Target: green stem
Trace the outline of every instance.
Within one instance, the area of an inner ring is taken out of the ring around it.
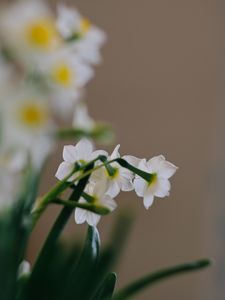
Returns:
[[[51,202],[53,203],[63,205],[70,208],[79,208],[87,210],[94,213],[102,215],[106,215],[110,213],[111,211],[110,209],[104,206],[99,205],[95,204],[87,203],[82,203],[76,202],[71,199],[72,200],[66,200],[56,199]]]
[[[155,273],[146,276],[129,285],[125,288],[118,292],[112,299],[113,300],[123,300],[130,299],[130,297],[134,295],[144,288],[165,279],[179,274],[184,273],[195,271],[207,267],[212,263],[209,259],[203,259],[197,261],[180,265],[159,271]]]

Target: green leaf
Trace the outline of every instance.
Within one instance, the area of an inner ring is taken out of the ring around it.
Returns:
[[[125,300],[130,298],[143,289],[156,283],[160,281],[171,277],[179,274],[191,272],[196,271],[203,268],[208,267],[211,263],[212,262],[208,259],[204,259],[196,261],[193,262],[180,265],[166,269],[161,270],[154,273],[146,276],[132,283],[117,293],[112,299],[113,300]]]
[[[67,284],[65,294],[63,299],[83,299],[81,300],[87,299],[87,294],[91,293],[91,282],[93,277],[95,273],[96,267],[98,263],[100,248],[100,239],[98,231],[96,227],[89,226],[85,243],[83,250],[77,264],[71,274]]]
[[[39,282],[42,277],[46,272],[46,268],[48,268],[49,261],[51,261],[54,252],[58,242],[58,239],[61,233],[69,219],[74,209],[70,207],[64,207],[55,222],[39,255],[32,272],[25,291],[24,290],[24,295],[26,295],[27,299],[33,299],[31,300],[40,299],[36,296],[40,294],[41,290],[44,292],[40,286]],[[70,201],[78,201],[82,194],[89,179],[90,174],[79,181],[76,188],[72,193],[70,197]],[[91,163],[84,171],[85,172],[94,167]]]
[[[96,294],[91,300],[99,300],[110,299],[112,298],[116,283],[117,279],[117,277],[115,273],[111,273],[109,274],[108,274],[101,286],[97,293]]]

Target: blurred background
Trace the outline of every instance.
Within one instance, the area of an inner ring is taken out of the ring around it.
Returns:
[[[225,291],[225,156],[225,103],[224,99],[225,47],[225,2],[221,0],[90,0],[66,1],[75,4],[82,12],[107,32],[108,41],[103,50],[104,63],[98,68],[96,76],[89,86],[86,97],[91,115],[97,120],[109,122],[113,125],[116,135],[116,143],[121,143],[121,153],[150,158],[155,155],[164,154],[168,160],[179,166],[179,170],[172,180],[172,191],[169,198],[155,200],[154,204],[148,212],[143,207],[142,198],[137,198],[134,193],[121,194],[118,200],[122,205],[113,215],[102,219],[99,227],[103,242],[109,237],[109,231],[120,210],[131,210],[136,218],[124,252],[116,269],[121,286],[134,279],[156,269],[178,263],[209,256],[215,258],[215,263],[211,268],[201,272],[169,280],[145,291],[134,299],[139,300],[155,299],[194,300],[224,299]],[[52,207],[43,218],[33,235],[28,252],[28,259],[33,260],[58,210]],[[58,154],[51,162],[46,171],[46,179],[42,191],[55,182],[54,174],[61,157],[63,143],[58,148]],[[65,239],[80,239],[87,226],[76,226],[72,220],[65,233]]]

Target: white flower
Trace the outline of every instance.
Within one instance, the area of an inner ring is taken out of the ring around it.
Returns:
[[[34,165],[40,167],[53,145],[51,136],[50,135],[54,126],[47,101],[43,95],[24,88],[19,88],[10,94],[1,105],[1,110],[0,115],[2,123],[1,142],[4,148],[17,149],[26,153],[27,159],[30,158]]]
[[[102,30],[91,24],[91,22],[86,18],[82,17],[76,9],[72,9],[61,4],[58,8],[58,13],[57,26],[59,31],[64,38],[64,39],[68,40],[74,52],[80,56],[85,62],[92,64],[97,64],[101,62],[101,57],[98,49],[102,46],[106,39],[106,36]]]
[[[134,181],[134,187],[136,192],[138,196],[144,198],[144,205],[147,209],[153,204],[154,196],[162,198],[169,195],[170,187],[171,187],[170,183],[168,179],[173,176],[177,169],[177,167],[171,163],[165,160],[165,159],[162,155],[151,158],[148,162],[144,159],[139,162],[138,168],[148,173],[151,173],[153,177],[150,183],[149,183],[140,176],[136,175]]]
[[[121,167],[117,162],[114,162],[109,165],[114,168],[114,174],[110,175],[106,169],[102,168],[94,172],[93,173],[90,180],[93,182],[99,182],[99,181],[107,179],[108,188],[106,193],[112,197],[116,197],[122,189],[122,191],[130,191],[134,189],[133,182],[134,174],[130,171],[125,168]],[[113,160],[120,157],[119,149],[120,145],[117,145],[110,156],[108,156],[108,161]]]
[[[106,185],[102,182],[100,182],[96,184],[88,184],[85,190],[86,193],[94,198],[94,200],[93,204],[102,206],[107,208],[111,211],[115,210],[117,206],[117,205],[114,199],[105,193],[106,191]],[[92,212],[84,209],[79,208],[75,208],[75,221],[77,224],[81,224],[85,222],[86,222],[91,226],[96,226],[100,220],[101,216],[101,215]],[[79,199],[79,203],[87,203],[87,201],[83,198]]]
[[[53,106],[56,112],[67,117],[73,109],[74,105],[80,97],[82,89],[93,76],[94,74],[92,69],[88,65],[83,62],[67,48],[63,48],[62,50],[56,51],[48,57],[45,58],[40,66],[40,70],[46,78],[46,79],[49,84],[50,90]]]
[[[56,49],[61,42],[61,39],[55,26],[54,16],[47,6],[44,1],[38,0],[23,0],[15,3],[2,10],[0,18],[0,33],[7,48],[13,51],[13,55],[18,55],[22,59],[25,64],[31,60],[37,61],[43,54],[51,52]]]
[[[89,140],[85,139],[81,139],[75,146],[71,145],[68,145],[64,146],[63,153],[63,160],[64,160],[60,165],[55,175],[59,180],[62,180],[71,173],[74,169],[75,163],[77,162],[83,164],[84,164],[96,158],[100,154],[104,155],[105,153],[106,152],[100,150],[96,151],[94,151],[94,149],[93,145]],[[68,181],[72,181],[77,177],[77,173],[76,175],[72,175],[68,180]]]
[[[95,123],[93,119],[89,116],[87,106],[83,103],[78,103],[75,108],[73,122],[73,127],[79,129],[90,130],[94,128]]]

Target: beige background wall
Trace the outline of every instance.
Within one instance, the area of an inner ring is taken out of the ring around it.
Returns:
[[[217,264],[212,268],[204,272],[171,280],[146,291],[134,299],[139,300],[155,299],[153,300],[171,299],[176,300],[223,299],[223,281],[225,281],[225,272],[223,268],[223,235],[225,228],[224,184],[225,180],[224,147],[225,111],[224,98],[225,10],[225,2],[221,0],[78,0],[74,2],[81,10],[108,33],[108,42],[103,50],[104,64],[97,69],[97,75],[88,88],[87,100],[89,104],[91,114],[97,119],[111,122],[116,130],[116,142],[121,143],[121,153],[147,157],[162,154],[179,166],[179,170],[173,180],[171,197],[164,199],[157,199],[151,209],[147,211],[143,208],[142,201],[133,194],[122,194],[118,200],[124,208],[135,210],[136,220],[118,271],[121,285],[132,279],[160,267],[207,256],[217,257]],[[51,221],[53,210],[36,230],[29,251],[29,257],[34,258],[35,253],[34,248],[38,247]],[[100,230],[105,241],[113,217],[108,217],[101,222]],[[77,228],[72,221],[67,233],[75,238],[85,229]],[[54,182],[53,175],[57,166],[54,160],[48,170],[49,181]],[[57,161],[60,161],[61,144]]]

